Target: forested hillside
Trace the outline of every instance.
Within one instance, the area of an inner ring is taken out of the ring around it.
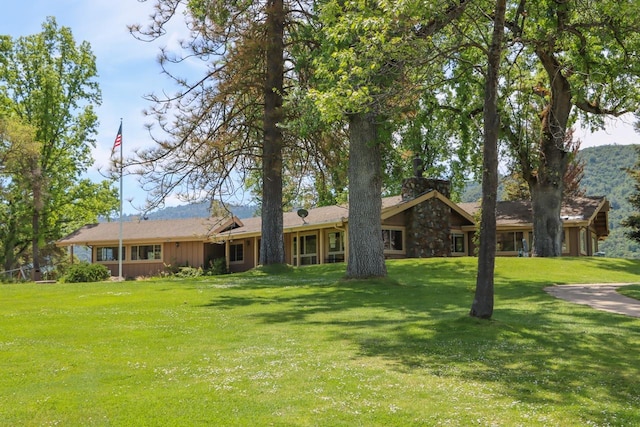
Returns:
[[[172,207],[168,207],[151,212],[146,215],[146,219],[154,220],[193,218],[204,218],[210,216],[210,204],[207,202],[202,202]],[[227,207],[237,218],[247,218],[255,216],[258,208],[254,205],[243,206],[229,205]],[[123,221],[134,221],[139,219],[140,215],[123,215]]]
[[[611,208],[609,215],[611,233],[607,240],[601,243],[600,249],[610,257],[640,258],[640,245],[631,241],[624,236],[624,228],[620,226],[620,222],[629,215],[633,210],[627,199],[634,192],[634,182],[624,170],[633,167],[638,158],[638,145],[605,145],[607,146],[591,147],[580,151],[580,156],[585,162],[584,178],[582,180],[582,185],[588,195],[606,196],[610,202]]]

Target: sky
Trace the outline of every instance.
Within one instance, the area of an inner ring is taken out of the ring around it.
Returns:
[[[187,32],[181,17],[176,17],[167,34],[157,41],[152,43],[139,41],[129,34],[127,25],[148,23],[156,0],[23,0],[4,3],[0,15],[0,34],[7,34],[15,38],[40,32],[42,24],[49,15],[55,17],[58,25],[70,27],[76,42],[88,41],[96,58],[98,70],[98,80],[102,93],[102,104],[96,109],[100,123],[96,137],[97,145],[93,153],[95,163],[88,173],[89,178],[97,181],[103,179],[98,171],[107,169],[112,148],[121,118],[123,122],[123,149],[125,158],[137,149],[151,146],[153,142],[145,126],[153,122],[153,118],[144,116],[142,112],[151,105],[143,96],[152,93],[172,92],[172,82],[162,74],[157,59],[161,46],[176,51],[180,40],[186,38]],[[613,144],[640,144],[640,135],[634,132],[632,127],[633,116],[607,120],[607,130],[594,133],[578,127],[574,135],[582,141],[582,148]],[[134,177],[126,177],[124,185],[124,212],[134,214],[144,205],[145,195]],[[168,206],[182,204],[178,199],[171,198],[166,201]],[[179,69],[177,74],[186,75],[195,70]]]
[[[171,31],[158,41],[152,43],[136,40],[129,32],[126,26],[138,23],[147,24],[156,0],[141,2],[136,0],[23,0],[6,2],[0,15],[0,33],[16,38],[41,32],[43,23],[49,15],[55,17],[59,27],[65,26],[70,28],[77,44],[83,41],[88,41],[96,58],[99,85],[102,93],[102,104],[96,108],[99,124],[93,156],[96,162],[88,171],[89,178],[96,181],[104,179],[99,170],[106,171],[109,166],[111,153],[121,118],[123,123],[123,151],[125,158],[137,149],[151,146],[153,142],[145,125],[154,122],[153,118],[144,116],[143,111],[151,105],[143,96],[151,93],[174,92],[170,78],[162,74],[157,59],[161,47],[176,48],[180,40],[188,34],[181,19],[177,19]],[[145,194],[134,177],[125,177],[123,194],[124,212],[134,214],[144,205]],[[169,206],[183,203],[173,198],[166,201]]]

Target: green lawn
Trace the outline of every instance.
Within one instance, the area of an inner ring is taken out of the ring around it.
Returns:
[[[343,281],[344,265],[306,267],[273,277],[259,271],[198,279],[168,279],[121,283],[0,285],[0,426],[122,426],[217,425],[260,426],[621,426],[640,425],[640,320],[607,313],[555,299],[542,290],[553,283],[640,282],[640,261],[605,259],[568,259],[498,258],[496,272],[496,306],[492,322],[468,318],[475,284],[476,258],[389,261],[390,279],[373,282]]]

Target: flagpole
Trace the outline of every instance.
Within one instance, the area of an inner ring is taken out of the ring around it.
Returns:
[[[119,185],[120,183],[119,196],[119,248],[118,252],[119,264],[119,273],[118,280],[123,280],[123,247],[123,145],[121,141],[120,146],[120,162],[119,166],[120,170]],[[122,120],[121,118],[120,127],[120,135],[122,135]]]

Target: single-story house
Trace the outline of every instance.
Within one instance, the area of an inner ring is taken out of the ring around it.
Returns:
[[[258,266],[261,234],[261,217],[241,219],[232,218],[196,218],[190,219],[123,222],[123,276],[133,277],[159,274],[169,266],[190,266],[207,268],[216,258],[225,258],[229,270],[235,272],[247,270]],[[401,196],[382,198],[381,226],[386,258],[408,258],[462,256],[473,256],[475,250],[473,236],[477,229],[477,215],[480,203],[455,203],[449,199],[449,184],[445,181],[415,177],[405,180]],[[348,253],[349,206],[328,206],[319,208],[283,213],[286,263],[298,266],[346,261]],[[598,252],[598,242],[609,235],[608,220],[609,202],[603,197],[585,197],[567,201],[561,210],[564,227],[563,254],[569,256],[590,256]],[[522,256],[532,245],[532,215],[529,201],[499,202],[497,210],[498,256]],[[85,226],[57,242],[58,246],[82,245],[91,248],[92,261],[106,265],[114,276],[118,274],[119,222],[108,222]]]

